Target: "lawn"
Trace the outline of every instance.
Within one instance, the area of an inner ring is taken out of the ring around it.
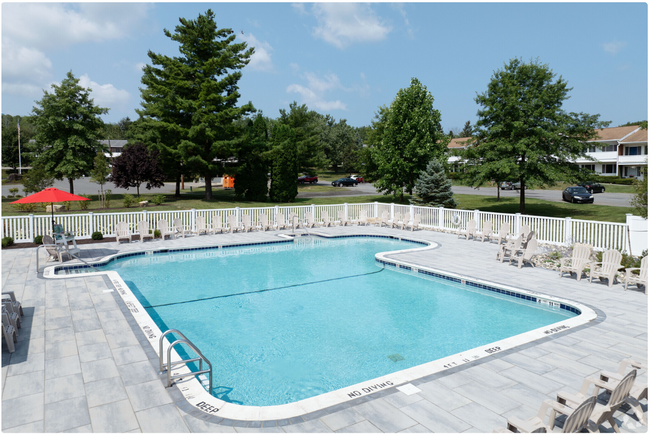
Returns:
[[[526,199],[526,213],[533,215],[563,218],[570,217],[577,219],[617,222],[625,222],[625,213],[631,213],[635,210],[630,207],[619,207],[588,204],[575,204],[547,201],[536,199]],[[233,190],[214,189],[213,192],[214,200],[204,200],[202,192],[184,190],[180,199],[170,195],[165,195],[165,203],[159,206],[151,205],[145,209],[152,211],[200,209],[244,208],[288,205],[284,203],[235,201]],[[519,209],[519,198],[502,197],[499,201],[494,197],[475,195],[454,195],[459,203],[459,209],[478,209],[483,211],[505,213],[517,213]],[[293,204],[297,205],[382,202],[386,203],[397,202],[392,196],[370,195],[368,196],[353,196],[318,198],[296,198]],[[97,195],[90,195],[91,201],[87,210],[81,210],[78,202],[72,202],[71,210],[67,213],[104,212],[135,212],[143,210],[136,205],[129,208],[123,208],[122,203],[123,194],[113,194],[111,201],[111,209],[98,209]],[[30,213],[17,211],[9,202],[16,199],[2,198],[2,214],[6,216],[25,215]],[[142,194],[139,200],[151,200],[154,194]],[[34,214],[39,215],[48,214],[40,207]],[[309,186],[300,187],[301,191],[308,191]],[[315,189],[322,188],[332,188],[323,186],[310,186]]]
[[[634,185],[609,184],[604,183],[602,184],[605,188],[607,193],[624,193],[635,194]],[[561,191],[570,186],[574,186],[577,184],[562,182],[564,183],[558,183],[554,186],[528,187],[532,189],[545,190],[552,190]],[[495,188],[494,182],[485,182],[479,187],[490,188]],[[458,180],[452,182],[452,185],[457,186],[469,186],[468,184]]]

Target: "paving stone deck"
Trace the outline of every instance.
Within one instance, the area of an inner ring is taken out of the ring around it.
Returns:
[[[593,308],[600,316],[592,323],[411,382],[421,391],[410,395],[392,388],[295,418],[245,422],[208,415],[190,406],[175,386],[167,389],[157,373],[158,358],[116,292],[105,292],[109,287],[103,276],[46,279],[36,274],[35,249],[2,250],[2,291],[14,291],[25,312],[15,354],[2,348],[2,432],[396,432],[487,432],[504,427],[508,416],[527,418],[535,416],[543,399],[554,399],[558,390],[578,391],[584,378],[601,370],[616,370],[620,361],[628,356],[647,363],[648,311],[647,295],[635,289],[624,291],[621,283],[610,288],[603,283],[558,276],[556,272],[528,266],[522,269],[495,261],[496,244],[467,241],[450,234],[423,230],[409,232],[377,227],[338,227],[315,230],[326,234],[378,234],[414,237],[439,243],[441,248],[431,251],[392,254],[388,257],[420,266],[439,269],[578,301]],[[93,244],[80,246],[84,260],[95,260],[111,254],[156,248],[185,247],[277,240],[277,234],[291,231],[272,231],[241,234],[224,234],[146,242]],[[647,432],[647,428],[638,423],[629,407],[615,416],[622,432]],[[636,381],[649,382],[644,370]],[[647,418],[647,399],[641,402]],[[45,254],[41,252],[41,271]]]

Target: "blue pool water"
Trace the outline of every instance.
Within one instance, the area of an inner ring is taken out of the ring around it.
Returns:
[[[311,397],[464,351],[560,321],[575,315],[564,310],[555,309],[436,278],[411,275],[379,267],[374,258],[375,253],[423,246],[409,242],[377,238],[317,239],[312,243],[287,243],[142,256],[114,261],[102,268],[118,272],[162,330],[180,329],[211,360],[214,370],[214,396],[238,404],[259,406],[283,404]],[[440,251],[429,251],[431,255],[444,254]]]

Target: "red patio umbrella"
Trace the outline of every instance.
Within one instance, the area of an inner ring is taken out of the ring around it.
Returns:
[[[72,194],[52,187],[53,188],[47,188],[42,191],[20,199],[10,203],[12,204],[25,203],[51,203],[52,217],[52,224],[55,225],[53,206],[54,202],[79,201],[89,200],[91,199]]]

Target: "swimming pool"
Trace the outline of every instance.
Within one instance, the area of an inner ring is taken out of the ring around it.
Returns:
[[[405,241],[366,237],[362,238],[318,239],[313,243],[280,243],[242,247],[152,254],[119,259],[109,263],[103,270],[117,271],[160,329],[177,328],[188,336],[212,362],[215,369],[214,394],[224,401],[251,406],[278,405],[302,400],[425,364],[574,317],[577,311],[553,307],[530,295],[517,298],[482,285],[442,279],[420,271],[401,273],[376,261],[375,253],[421,246]]]

